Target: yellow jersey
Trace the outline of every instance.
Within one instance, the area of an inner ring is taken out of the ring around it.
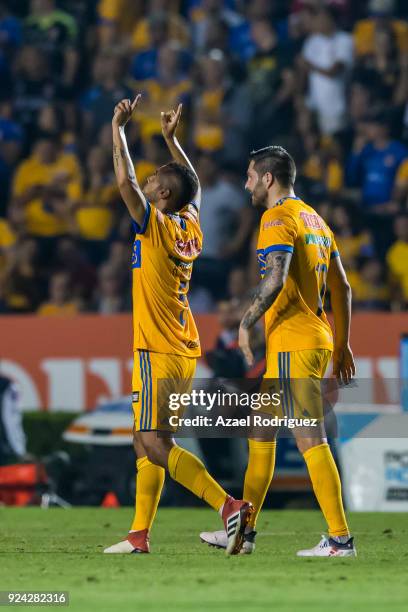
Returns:
[[[13,188],[13,196],[17,197],[23,195],[27,189],[37,184],[42,185],[48,185],[60,177],[61,184],[65,184],[68,198],[75,201],[81,198],[81,175],[78,161],[74,155],[65,153],[58,156],[53,164],[44,164],[34,155],[23,161],[19,166],[15,174]],[[58,236],[67,232],[66,223],[56,215],[52,208],[41,198],[36,198],[27,203],[25,210],[25,217],[28,233],[36,236],[47,237]]]
[[[188,204],[176,214],[163,213],[148,202],[142,227],[134,221],[135,239],[133,245],[131,265],[133,281],[133,304],[134,350],[140,349],[169,354],[183,355],[189,357],[198,357],[201,353],[198,332],[188,302],[187,295],[194,261],[201,252],[202,244],[202,234],[199,223],[198,210],[193,204]]]
[[[408,259],[408,243],[398,239],[389,249],[386,255],[386,259],[391,275],[400,285],[403,293],[404,299],[408,300],[408,267],[407,263]]]
[[[331,259],[339,255],[332,231],[314,209],[296,197],[281,198],[273,208],[267,210],[262,216],[257,248],[258,261],[263,278],[269,254],[274,251],[285,251],[293,253],[287,280],[284,287],[271,307],[265,314],[265,329],[267,352],[285,352],[319,348],[333,350],[333,339],[332,332],[324,311],[324,300],[327,274]]]

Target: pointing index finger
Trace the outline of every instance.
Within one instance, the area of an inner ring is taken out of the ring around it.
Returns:
[[[134,100],[131,105],[131,111],[133,112],[136,107],[138,104],[140,100],[141,96],[141,94],[137,94]]]

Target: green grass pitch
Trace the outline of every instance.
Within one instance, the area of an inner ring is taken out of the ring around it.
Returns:
[[[109,509],[79,508],[70,510],[30,508],[22,509],[0,508],[0,590],[68,590],[71,596],[68,610],[125,612],[135,610],[166,612],[180,610],[211,610],[216,611],[251,610],[331,610],[406,611],[408,598],[408,522],[405,514],[354,513],[349,515],[350,523],[356,538],[359,556],[355,559],[300,559],[295,556],[296,549],[316,544],[325,527],[321,515],[315,511],[264,511],[259,519],[257,549],[255,555],[226,558],[223,552],[201,544],[198,537],[199,530],[221,528],[220,520],[213,511],[205,509],[159,509],[152,535],[152,555],[102,555],[103,548],[119,540],[126,532],[132,516],[132,508]]]

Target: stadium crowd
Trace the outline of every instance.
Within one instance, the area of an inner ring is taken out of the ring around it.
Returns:
[[[297,193],[317,209],[335,231],[336,239],[353,289],[355,309],[402,310],[408,301],[408,3],[389,0],[371,0],[355,3],[350,0],[138,0],[31,0],[16,2],[0,0],[0,312],[64,316],[78,312],[118,313],[131,310],[130,275],[131,223],[115,185],[112,162],[111,121],[113,106],[121,99],[142,91],[143,101],[127,132],[139,182],[170,158],[160,134],[159,112],[184,103],[180,137],[194,160],[203,188],[201,222],[204,235],[203,253],[195,264],[189,301],[194,312],[218,310],[226,332],[236,326],[235,305],[259,280],[254,246],[259,218],[243,188],[249,150],[274,143],[284,145],[293,155],[298,166]]]

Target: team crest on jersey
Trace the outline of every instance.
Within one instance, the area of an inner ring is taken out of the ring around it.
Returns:
[[[192,257],[199,254],[201,252],[201,248],[199,242],[197,238],[195,238],[185,241],[180,239],[176,240],[175,245],[175,252],[180,255],[186,257]]]
[[[138,391],[133,391],[132,394],[132,403],[136,403],[139,402],[140,394],[140,392]]]
[[[275,219],[277,220],[269,221],[263,224],[263,229],[266,230],[269,228],[277,226],[283,226],[284,224],[282,220],[280,219]]]

